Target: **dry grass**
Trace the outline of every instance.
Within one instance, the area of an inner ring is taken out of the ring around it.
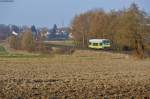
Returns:
[[[48,58],[16,58],[18,59],[12,58],[0,58],[0,98],[5,99],[9,99],[16,98],[14,99],[23,98],[27,99],[31,98],[35,99],[36,98],[50,99],[65,98],[80,98],[87,99],[87,98],[94,99],[92,98],[100,99],[104,97],[109,98],[131,98],[150,97],[150,60],[148,59],[142,60],[138,60],[131,57],[127,55],[119,54],[115,54],[106,52],[84,51],[77,51],[72,55],[58,55]]]

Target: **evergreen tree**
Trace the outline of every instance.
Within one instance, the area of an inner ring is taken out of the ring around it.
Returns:
[[[57,25],[55,23],[52,30],[52,33],[56,33],[58,28],[57,29]]]

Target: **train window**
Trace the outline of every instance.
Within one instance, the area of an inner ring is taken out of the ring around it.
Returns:
[[[106,45],[110,44],[110,41],[108,40],[106,40],[102,42]]]
[[[93,43],[93,46],[98,46],[98,43]]]
[[[102,46],[102,43],[99,43],[100,46]]]

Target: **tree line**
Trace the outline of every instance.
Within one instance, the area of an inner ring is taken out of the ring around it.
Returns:
[[[49,52],[49,48],[48,50],[44,43],[44,39],[43,41],[44,38],[41,36],[38,37],[38,41],[35,35],[34,37],[34,34],[31,29],[27,29],[29,30],[24,31],[21,33],[19,34],[21,35],[12,35],[7,38],[8,44],[11,46],[9,47],[17,50],[24,50],[30,52],[41,52],[47,53]]]
[[[136,54],[140,55],[140,57],[143,57],[144,53],[144,51],[148,46],[147,42],[149,42],[150,40],[150,27],[148,23],[149,23],[150,17],[147,17],[147,14],[143,11],[139,9],[138,4],[137,6],[134,2],[133,4],[131,4],[129,8],[117,11],[113,10],[109,12],[106,12],[102,9],[97,9],[86,12],[76,16],[75,17],[72,22],[71,25],[71,32],[73,33],[75,42],[77,46],[85,48],[88,44],[88,40],[94,38],[106,38],[111,40],[112,42],[112,48],[115,50],[120,50],[118,51],[127,50],[135,50]]]
[[[56,33],[60,32],[61,31],[69,31],[69,29],[65,27],[61,28],[57,28],[56,24],[53,25],[55,26],[51,29],[45,28],[47,27],[41,28],[37,28],[33,25],[30,27],[26,26],[26,27],[24,26],[19,28],[18,26],[13,25],[8,27],[6,30],[9,30],[9,32],[7,31],[2,31],[2,33],[6,35],[7,34],[8,34],[4,40],[6,40],[10,47],[11,48],[12,48],[16,50],[22,50],[32,52],[50,53],[52,52],[51,44],[50,46],[47,42],[46,44],[45,41],[50,39],[51,40],[53,40],[55,38]],[[63,34],[59,35],[59,37],[65,37],[61,35]],[[2,40],[1,38],[0,40]],[[50,37],[51,35],[51,38]],[[57,37],[58,38],[58,35]]]

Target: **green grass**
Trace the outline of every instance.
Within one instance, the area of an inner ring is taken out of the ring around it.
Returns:
[[[0,46],[0,55],[8,54],[7,53],[7,52],[5,48],[1,45]]]
[[[17,54],[7,53],[9,54],[1,54],[0,57],[7,58],[31,58],[40,57],[44,57],[44,55],[29,55],[23,54],[19,54],[15,53]]]
[[[47,41],[46,44],[51,44],[49,45],[53,44],[51,45],[62,46],[74,46],[75,45],[73,40],[65,40],[63,41]]]
[[[43,54],[31,53],[20,53],[14,52],[16,53],[7,52],[5,53],[0,53],[0,58],[44,58],[52,56],[52,55],[47,54]]]
[[[19,52],[15,52],[7,51],[8,50],[4,47],[2,46],[4,45],[0,45],[0,58],[37,58],[35,57],[39,58],[48,57],[49,55],[42,54],[32,53],[21,52],[21,53]]]

